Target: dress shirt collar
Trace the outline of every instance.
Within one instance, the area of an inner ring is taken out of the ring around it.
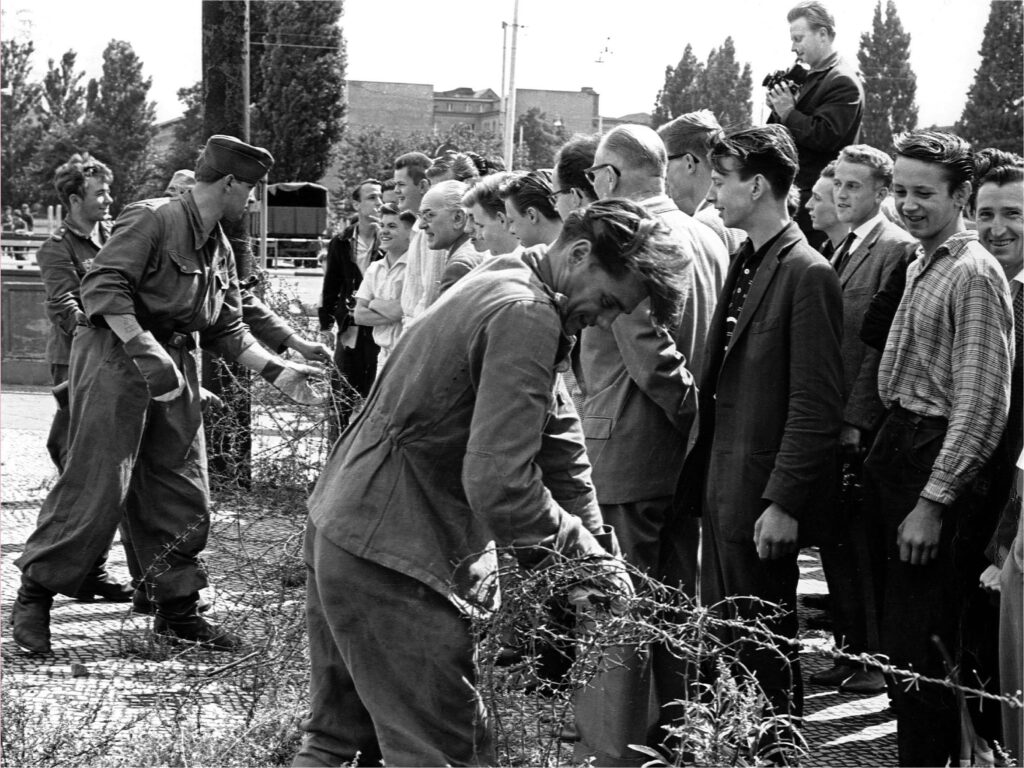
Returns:
[[[858,247],[868,236],[885,218],[880,210],[876,215],[852,231],[856,238],[852,247]]]
[[[822,62],[816,67],[809,70],[810,73],[823,72],[835,66],[839,61],[839,56],[837,52],[833,52]]]

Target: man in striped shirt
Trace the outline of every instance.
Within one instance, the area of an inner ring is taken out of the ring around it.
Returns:
[[[907,283],[879,364],[878,392],[888,411],[866,462],[867,508],[874,513],[879,555],[884,552],[881,647],[896,667],[935,677],[944,678],[943,652],[931,637],[936,636],[953,659],[959,656],[959,625],[964,600],[976,586],[977,572],[969,564],[992,528],[978,517],[983,512],[980,471],[996,447],[1007,419],[1012,351],[1012,316],[1007,282],[996,260],[979,244],[976,232],[966,230],[962,214],[971,192],[973,157],[969,145],[957,136],[933,131],[917,131],[897,136],[893,191],[898,211],[920,246],[907,274]],[[897,679],[890,691],[897,717],[900,765],[942,765],[958,759],[960,730],[956,698],[949,688]],[[966,672],[960,682],[971,684]]]

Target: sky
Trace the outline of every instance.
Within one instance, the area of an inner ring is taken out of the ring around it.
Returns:
[[[607,117],[651,111],[667,65],[676,65],[688,42],[702,61],[731,34],[739,61],[751,63],[756,87],[766,73],[792,65],[786,14],[795,0],[588,0],[519,0],[519,27],[515,73],[516,87],[576,91],[587,85],[601,93],[601,113]],[[439,91],[461,87],[502,89],[503,46],[510,50],[514,0],[389,0],[346,0],[343,22],[350,79],[429,83]],[[103,49],[112,38],[128,41],[142,61],[144,74],[152,79],[150,98],[157,103],[157,120],[164,121],[182,114],[176,91],[201,78],[201,0],[0,0],[0,33],[5,39],[27,35],[37,48],[33,76],[41,80],[48,62],[72,48],[88,78],[100,75]],[[984,0],[896,0],[897,11],[912,39],[909,59],[916,75],[920,126],[953,124],[959,117],[976,68],[990,4]],[[836,17],[836,49],[855,66],[860,33],[870,30],[875,0],[825,0]],[[762,122],[763,91],[755,87],[755,122]],[[508,23],[507,47],[503,40],[502,21]]]

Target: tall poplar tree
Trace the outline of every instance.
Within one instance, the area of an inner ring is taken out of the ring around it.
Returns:
[[[1021,71],[1024,66],[1023,40],[1024,14],[1020,0],[993,0],[984,33],[980,54],[982,59],[969,92],[963,113],[956,127],[957,132],[977,148],[992,147],[1020,153],[1024,124],[1024,85]]]
[[[341,0],[280,0],[265,4],[265,33],[260,41],[264,50],[260,64],[260,92],[254,91],[253,140],[269,149],[276,159],[270,175],[271,181],[318,181],[330,166],[333,152],[343,133],[346,108],[345,93],[345,46],[340,23],[343,6]]]
[[[43,130],[39,118],[38,111],[42,95],[41,85],[29,81],[32,68],[31,59],[35,49],[32,41],[3,40],[0,52],[0,82],[3,92],[0,113],[2,120],[2,149],[0,153],[0,193],[5,204],[18,205],[37,200],[31,179],[32,163],[35,149]]]
[[[871,32],[862,33],[858,54],[859,68],[865,94],[865,105],[861,137],[862,141],[885,151],[891,150],[893,135],[915,128],[917,124],[916,77],[910,65],[910,50],[911,36],[903,28],[893,0],[888,0],[883,20],[881,0],[875,6]]]
[[[160,181],[150,145],[155,134],[155,104],[147,99],[152,79],[143,76],[141,61],[128,42],[112,40],[104,51],[101,78],[89,80],[86,95],[86,129],[89,135],[83,142],[84,148],[113,168],[114,181],[111,185],[115,214],[122,206],[151,194]]]
[[[655,128],[682,114],[702,109],[710,109],[725,128],[738,129],[749,127],[751,123],[752,75],[749,63],[740,66],[736,59],[735,45],[731,37],[727,37],[722,45],[711,50],[706,63],[699,62],[693,53],[691,45],[687,44],[682,58],[675,68],[666,67],[666,81],[656,100],[652,123]]]

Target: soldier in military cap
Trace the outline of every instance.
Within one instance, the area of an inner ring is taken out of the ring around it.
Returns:
[[[54,185],[62,204],[68,212],[60,227],[41,246],[36,257],[46,296],[46,310],[51,323],[46,350],[54,388],[61,387],[67,380],[72,335],[80,320],[85,318],[81,306],[80,285],[87,268],[110,234],[109,208],[113,200],[110,191],[113,175],[108,166],[85,153],[74,155],[55,172]],[[78,600],[91,601],[96,597],[115,602],[125,602],[131,599],[133,590],[130,585],[116,582],[106,571],[106,550],[95,562],[82,587],[75,596]],[[55,414],[47,442],[47,449],[56,466],[62,471],[66,457],[69,414],[67,407],[60,407]],[[130,546],[125,546],[130,569],[137,572],[137,564]]]
[[[298,403],[320,405],[324,401],[307,386],[319,370],[279,358],[258,344],[242,321],[242,301],[233,254],[219,221],[240,219],[251,199],[253,188],[273,165],[271,153],[228,136],[211,136],[198,163],[195,187],[178,198],[158,198],[127,206],[82,282],[83,322],[77,330],[70,358],[70,446],[65,469],[43,504],[37,525],[17,563],[23,575],[12,615],[12,633],[19,648],[34,653],[50,652],[49,612],[55,593],[74,595],[84,583],[92,563],[108,545],[123,515],[131,543],[144,569],[148,596],[157,605],[153,631],[174,640],[195,641],[213,649],[232,650],[241,644],[240,638],[205,620],[197,611],[198,592],[207,582],[199,561],[209,530],[209,496],[197,374],[193,355],[196,333],[202,348],[252,369]]]

